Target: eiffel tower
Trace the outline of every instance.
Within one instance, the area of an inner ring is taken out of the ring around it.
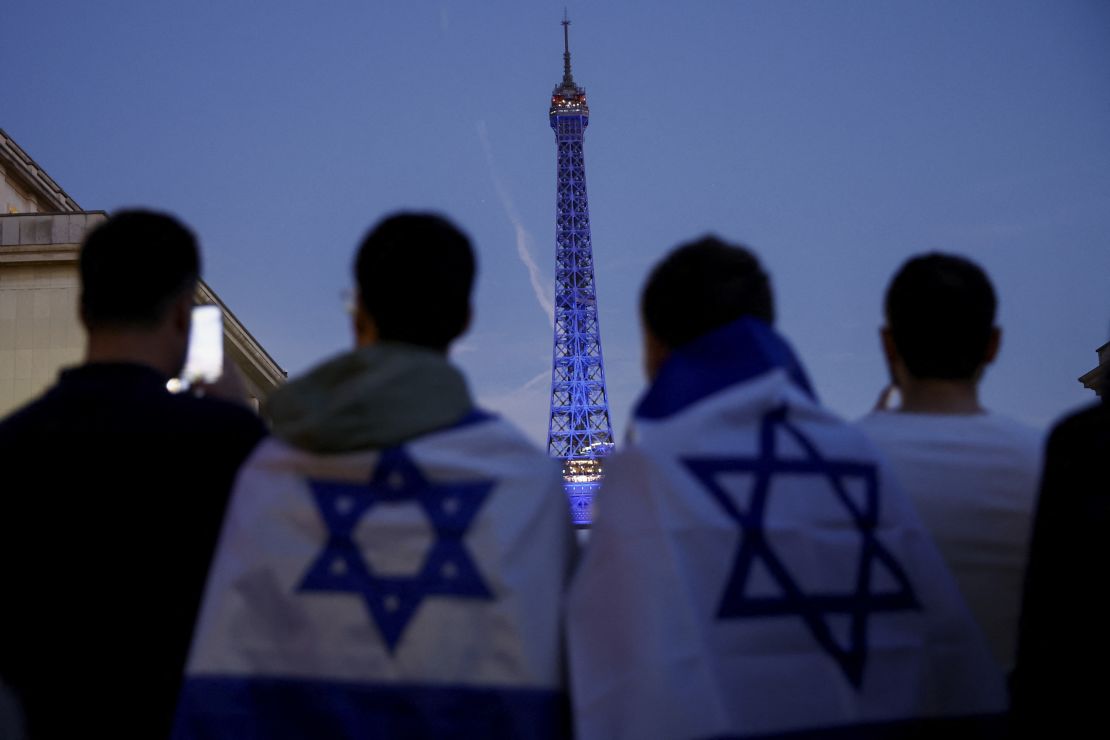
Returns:
[[[556,135],[557,153],[556,248],[554,339],[548,454],[563,461],[564,484],[576,525],[585,527],[591,522],[592,498],[602,479],[602,459],[612,451],[613,443],[599,329],[583,148],[584,131],[590,118],[584,89],[573,81],[569,48],[569,21],[564,16],[564,75],[552,93],[549,121]]]

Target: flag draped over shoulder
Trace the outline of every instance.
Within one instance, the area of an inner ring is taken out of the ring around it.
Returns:
[[[670,358],[638,407],[629,444],[607,466],[591,538],[568,595],[567,625],[576,734],[581,738],[666,738],[843,732],[834,737],[894,737],[923,723],[993,729],[1005,704],[1001,675],[936,549],[871,446],[858,432],[819,407],[788,345],[763,323],[747,318],[695,341]]]
[[[385,450],[322,456],[298,450],[274,438],[264,443],[245,466],[235,488],[197,626],[174,731],[175,738],[486,737],[560,737],[567,729],[560,633],[560,598],[572,556],[573,539],[557,467],[507,423],[487,418]]]

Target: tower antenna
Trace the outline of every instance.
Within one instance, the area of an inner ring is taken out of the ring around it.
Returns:
[[[563,84],[570,86],[574,85],[571,69],[571,65],[569,47],[569,28],[570,22],[568,16],[566,7],[564,7],[564,17],[562,24],[564,31],[564,73]]]

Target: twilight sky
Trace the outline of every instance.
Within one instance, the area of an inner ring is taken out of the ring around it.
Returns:
[[[1075,380],[1096,364],[1095,348],[1110,339],[1110,4],[1100,0],[818,0],[570,1],[574,78],[587,89],[591,111],[586,156],[603,343],[614,426],[619,440],[643,384],[636,304],[649,267],[676,244],[710,231],[754,247],[773,276],[782,330],[798,349],[825,404],[852,419],[868,410],[887,378],[877,341],[882,295],[891,275],[910,254],[933,249],[963,253],[987,268],[999,294],[1004,348],[982,386],[986,405],[1039,426],[1095,397]],[[7,3],[0,26],[0,125],[87,210],[146,205],[175,212],[198,231],[206,257],[205,279],[291,376],[351,343],[340,294],[351,286],[350,263],[356,243],[372,222],[399,208],[441,210],[471,235],[480,256],[474,327],[454,352],[483,405],[506,415],[542,444],[546,432],[551,354],[550,298],[554,258],[555,142],[546,117],[551,90],[561,76],[563,2],[493,0],[139,1]]]

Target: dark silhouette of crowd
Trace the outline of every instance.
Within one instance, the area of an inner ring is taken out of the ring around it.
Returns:
[[[646,383],[624,443],[606,460],[592,528],[575,536],[559,466],[508,422],[479,408],[447,351],[469,326],[476,262],[469,238],[444,217],[426,213],[395,213],[372,227],[354,255],[353,345],[273,392],[256,415],[235,365],[226,361],[221,379],[174,393],[166,388],[184,365],[201,262],[195,236],[171,215],[126,210],[97,227],[82,244],[80,318],[87,331],[85,362],[61,372],[54,387],[0,422],[0,573],[0,738],[711,737],[865,738],[1098,736],[1110,649],[1101,590],[1110,513],[1104,462],[1110,454],[1110,412],[1102,402],[1060,420],[1047,436],[981,404],[979,386],[1002,344],[995,291],[983,269],[961,255],[922,253],[899,267],[886,292],[879,338],[891,380],[872,411],[853,424],[824,409],[796,352],[775,325],[775,290],[754,251],[709,235],[676,247],[649,273],[640,302]]]

